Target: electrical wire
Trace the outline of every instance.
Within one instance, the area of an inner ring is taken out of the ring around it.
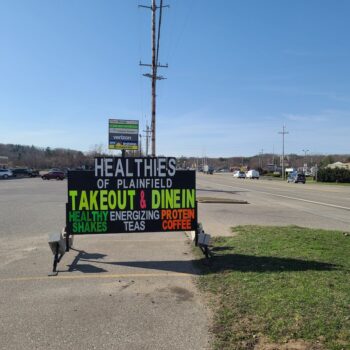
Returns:
[[[147,123],[146,115],[145,110],[145,100],[146,90],[143,76],[142,75],[143,71],[141,66],[139,66],[139,96],[141,117],[140,130],[143,130],[143,128]],[[143,55],[144,51],[144,47],[142,38],[141,37],[145,29],[144,26],[144,22],[141,16],[139,11],[137,12],[139,13],[138,18],[137,24],[138,30],[138,40],[139,58],[140,60]],[[140,0],[136,0],[138,8],[140,4]]]
[[[177,39],[174,39],[172,47],[169,47],[168,60],[170,62],[182,39],[185,31],[187,28],[188,23],[193,11],[194,5],[194,0],[191,0],[189,4],[187,4],[187,12],[180,29],[179,32],[179,36],[178,34]]]
[[[159,50],[160,38],[161,22],[162,18],[163,0],[160,0],[160,10],[159,17],[158,30],[157,41],[156,58],[156,65],[160,64],[159,63],[158,59],[159,55]]]

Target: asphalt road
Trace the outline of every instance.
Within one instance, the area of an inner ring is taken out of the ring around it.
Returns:
[[[247,201],[250,204],[221,204],[199,203],[199,221],[203,222],[205,230],[213,235],[225,235],[230,234],[232,226],[248,224],[275,225],[295,225],[313,228],[332,229],[350,231],[350,186],[342,186],[310,184],[289,184],[283,181],[239,179],[233,178],[231,173],[208,175],[200,173],[197,176],[197,197],[204,197],[223,198]]]
[[[55,277],[47,277],[52,265],[52,255],[47,243],[48,234],[59,231],[64,225],[67,181],[44,181],[37,179],[0,180],[0,349],[46,349],[126,349],[130,350],[143,349],[205,349],[208,345],[209,312],[195,286],[194,280],[198,272],[193,266],[190,241],[183,232],[169,233],[137,233],[129,234],[75,237],[74,249],[65,255],[59,265],[59,274]]]

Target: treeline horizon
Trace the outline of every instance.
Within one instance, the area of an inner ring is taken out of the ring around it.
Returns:
[[[8,157],[8,167],[26,167],[36,169],[44,169],[57,167],[58,168],[67,168],[87,166],[91,165],[93,160],[94,155],[93,152],[84,153],[80,151],[62,148],[54,148],[46,147],[46,148],[16,144],[0,144],[0,156]]]
[[[93,165],[93,160],[95,156],[112,156],[103,151],[102,145],[98,145],[92,146],[91,150],[87,152],[65,148],[38,147],[33,145],[7,144],[0,143],[0,156],[8,157],[9,161],[9,167],[27,167],[37,169],[43,169],[56,167],[61,168],[72,168]],[[200,166],[205,163],[212,167],[226,169],[243,166],[253,168],[263,168],[270,164],[280,165],[280,155],[267,154],[259,154],[249,157],[243,156],[221,157],[187,157],[183,156],[177,157],[178,165],[182,167],[190,167]],[[350,162],[350,154],[330,154],[326,155],[318,154],[314,154],[300,155],[292,153],[285,155],[285,164],[291,167],[302,167],[305,163],[309,166],[317,165],[321,167],[337,161],[346,162]],[[133,156],[132,152],[126,155]],[[138,151],[134,155],[139,156]]]

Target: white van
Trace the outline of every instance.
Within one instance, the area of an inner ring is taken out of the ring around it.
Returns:
[[[259,179],[259,177],[260,175],[258,171],[254,170],[249,170],[246,174],[246,178],[255,179]]]

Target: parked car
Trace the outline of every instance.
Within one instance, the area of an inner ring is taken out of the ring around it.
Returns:
[[[236,178],[246,178],[246,176],[245,172],[241,171],[236,171],[233,173],[233,177]]]
[[[40,174],[38,170],[30,169],[31,171],[31,177],[35,177],[40,176]]]
[[[305,184],[306,181],[305,174],[301,173],[297,173],[293,172],[295,173],[290,173],[287,179],[288,184],[289,182],[296,183],[302,182],[301,183]]]
[[[49,171],[49,172],[56,171],[63,171],[59,168],[51,168]]]
[[[5,179],[6,179],[13,176],[13,172],[9,169],[0,169],[0,178]]]
[[[60,171],[52,170],[47,173],[43,175],[42,174],[42,179],[45,180],[55,179],[58,180],[63,180],[65,177],[65,175],[63,171]]]
[[[246,178],[255,179],[259,179],[260,176],[259,171],[255,170],[249,170],[246,175]]]
[[[33,174],[33,170],[29,168],[13,168],[12,170],[14,178],[15,177],[32,177],[37,175]]]

